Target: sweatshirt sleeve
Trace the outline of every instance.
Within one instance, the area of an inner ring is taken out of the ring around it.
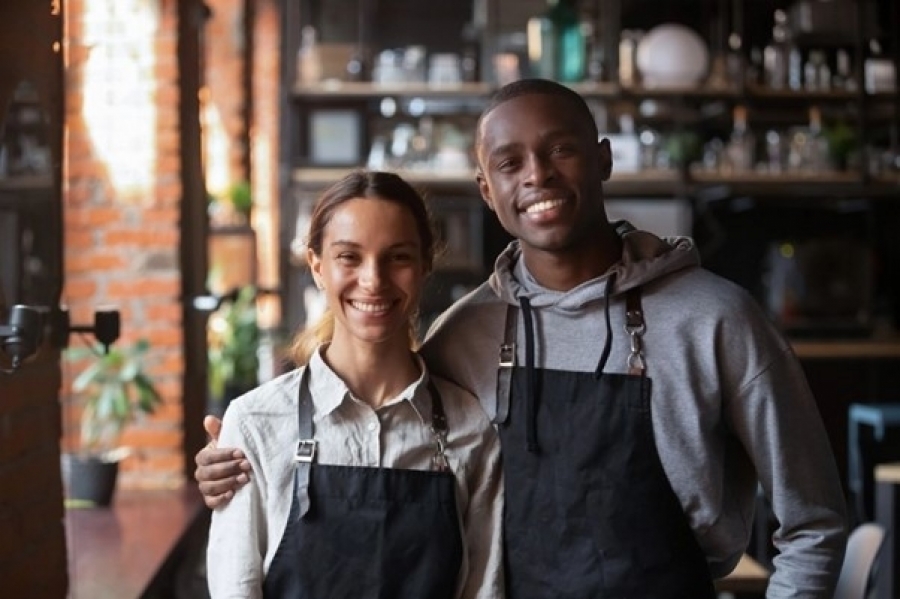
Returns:
[[[480,452],[476,452],[469,467],[468,484],[470,495],[467,509],[463,517],[464,541],[467,551],[468,571],[460,595],[460,599],[493,599],[504,596],[503,544],[502,533],[503,499],[503,484],[501,469],[499,437],[493,427],[488,426],[483,432],[483,441]]]
[[[775,570],[771,577],[766,599],[830,599],[842,563],[846,538],[846,504],[832,450],[817,407],[799,362],[788,346],[773,352],[767,365],[731,398],[728,407],[730,424],[750,456],[778,524],[772,538],[779,553],[774,559]]]
[[[236,492],[232,500],[212,513],[207,553],[207,578],[211,599],[262,599],[263,566],[266,543],[266,527],[263,497],[261,487],[264,483],[263,470],[260,466],[258,453],[245,429],[247,415],[243,413],[239,402],[232,402],[225,414],[219,441],[219,446],[240,448],[250,461],[254,475],[250,477],[250,481]]]

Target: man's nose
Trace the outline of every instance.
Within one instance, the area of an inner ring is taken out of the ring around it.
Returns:
[[[553,180],[557,174],[554,164],[550,158],[539,154],[532,154],[526,161],[525,175],[526,179],[525,181],[526,185],[539,187],[543,186],[549,181]]]

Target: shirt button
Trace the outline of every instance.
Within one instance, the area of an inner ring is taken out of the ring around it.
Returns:
[[[376,430],[378,425],[376,423],[372,422],[370,422],[367,426],[368,430],[370,431],[374,431]]]

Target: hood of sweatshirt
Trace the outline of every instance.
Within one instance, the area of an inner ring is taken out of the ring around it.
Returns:
[[[699,253],[692,239],[685,237],[671,237],[661,238],[647,231],[638,230],[626,221],[619,221],[612,224],[622,240],[622,258],[603,275],[564,292],[548,289],[540,285],[525,267],[519,240],[511,242],[497,258],[494,270],[489,279],[489,285],[504,302],[517,306],[524,297],[534,308],[546,308],[553,311],[577,313],[586,303],[604,299],[607,293],[607,283],[613,278],[609,294],[616,295],[674,272],[701,264]]]

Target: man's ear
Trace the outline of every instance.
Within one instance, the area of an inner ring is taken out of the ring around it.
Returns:
[[[610,142],[608,138],[604,138],[598,143],[599,164],[602,180],[606,181],[610,178],[613,164],[612,152]]]
[[[487,205],[491,211],[495,211],[490,191],[488,184],[480,167],[476,169],[476,182],[478,186],[480,194],[483,200]]]

